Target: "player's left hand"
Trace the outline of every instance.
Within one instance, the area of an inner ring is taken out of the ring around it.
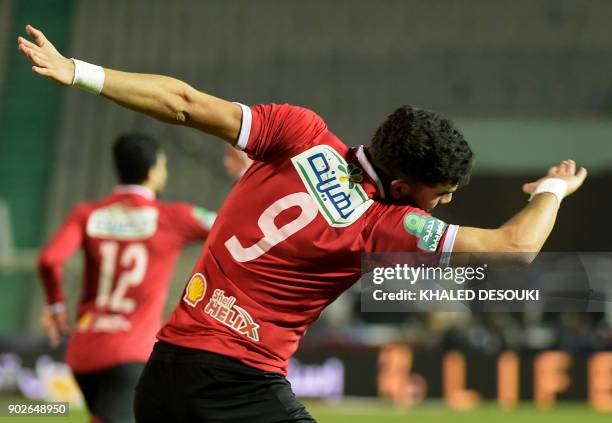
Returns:
[[[45,76],[63,85],[71,85],[74,78],[74,62],[60,54],[53,45],[40,30],[36,29],[30,25],[26,25],[26,31],[33,39],[34,43],[23,37],[18,37],[18,47],[20,52],[27,57],[32,64],[32,71],[40,75]]]
[[[67,335],[69,331],[67,311],[51,312],[46,309],[41,317],[41,324],[46,329],[52,348],[57,348],[60,344],[62,335]]]
[[[566,160],[561,162],[557,165],[553,166],[548,170],[547,175],[533,182],[529,183],[523,185],[523,191],[527,194],[533,194],[539,184],[546,179],[552,178],[563,179],[567,185],[566,197],[572,194],[580,188],[584,182],[587,176],[587,170],[583,167],[578,168],[574,160]]]

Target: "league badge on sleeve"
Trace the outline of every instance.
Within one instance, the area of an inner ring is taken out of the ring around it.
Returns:
[[[419,238],[418,239],[417,247],[424,251],[433,253],[437,251],[438,245],[444,234],[447,224],[441,220],[434,217],[422,215],[415,212],[408,212],[404,217],[403,223],[405,231]]]
[[[199,207],[193,207],[193,215],[195,219],[201,222],[204,227],[208,229],[212,228],[212,227],[217,216],[216,212],[209,211],[203,208]]]

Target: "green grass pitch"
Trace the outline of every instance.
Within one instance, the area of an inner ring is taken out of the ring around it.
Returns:
[[[451,410],[441,404],[429,403],[407,410],[398,410],[382,402],[352,400],[335,404],[325,404],[317,402],[305,402],[307,408],[319,423],[398,423],[402,422],[433,423],[491,423],[569,423],[612,422],[612,414],[607,414],[595,412],[584,404],[561,404],[551,410],[545,411],[539,410],[527,403],[516,410],[508,412],[500,410],[493,404],[487,404],[473,411],[461,412]],[[0,422],[29,423],[37,422],[88,423],[89,419],[87,412],[72,412],[69,417],[0,417]],[[0,398],[0,406],[4,409],[11,400],[6,398]],[[12,403],[24,401],[13,399]]]

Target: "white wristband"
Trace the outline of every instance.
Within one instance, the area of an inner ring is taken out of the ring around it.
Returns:
[[[49,311],[51,313],[58,313],[63,312],[66,310],[66,306],[65,303],[61,302],[59,302],[47,306],[47,311]]]
[[[562,200],[565,196],[567,191],[567,184],[564,180],[557,178],[548,178],[541,182],[531,196],[529,200],[530,202],[535,195],[548,192],[554,194],[560,204]]]
[[[105,74],[104,69],[100,66],[94,65],[86,62],[71,58],[75,66],[74,79],[73,77],[72,85],[97,95],[99,95],[103,87],[105,79]]]

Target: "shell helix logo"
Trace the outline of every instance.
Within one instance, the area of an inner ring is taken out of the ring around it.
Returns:
[[[207,283],[205,277],[200,273],[195,273],[191,278],[187,285],[183,299],[186,303],[193,307],[195,307],[204,297],[206,293]]]
[[[209,301],[204,309],[204,313],[226,326],[244,336],[256,342],[260,340],[258,330],[260,325],[256,323],[248,312],[244,309],[236,304],[237,300],[234,296],[228,295],[221,289],[215,289]],[[205,297],[207,289],[207,282],[204,276],[200,273],[195,273],[189,281],[186,287],[183,301],[190,306],[195,308]]]
[[[247,311],[235,304],[237,299],[233,296],[227,296],[222,289],[216,289],[213,294],[204,311],[205,313],[224,325],[256,342],[260,341],[258,330],[260,325],[256,323]]]

